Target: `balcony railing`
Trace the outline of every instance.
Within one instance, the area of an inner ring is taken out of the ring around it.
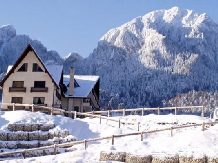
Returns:
[[[40,106],[44,106],[47,107],[47,104],[34,104],[34,107]]]
[[[57,108],[62,108],[61,104],[53,104],[52,107]]]
[[[48,87],[41,88],[31,87],[31,92],[48,92]]]
[[[83,101],[83,103],[90,103],[91,99],[89,98],[84,98]]]
[[[9,92],[26,92],[26,87],[9,87]]]

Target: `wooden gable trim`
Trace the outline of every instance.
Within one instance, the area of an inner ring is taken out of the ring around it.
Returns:
[[[15,72],[14,71],[16,68],[26,56],[31,50],[35,55],[44,68],[46,73],[47,73],[52,80],[52,82],[54,82],[56,86],[56,87],[60,88],[59,87],[52,77],[48,70],[47,69],[42,61],[37,54],[33,48],[29,43],[23,52],[22,52],[20,56],[14,64],[10,70],[3,79],[0,83],[0,86],[3,87],[4,83],[11,74]]]

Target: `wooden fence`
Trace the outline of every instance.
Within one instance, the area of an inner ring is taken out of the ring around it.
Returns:
[[[207,128],[204,126],[209,125],[209,126],[212,125],[217,124],[218,122],[214,122],[206,123],[203,122],[202,124],[195,124],[180,126],[167,128],[155,130],[145,131],[132,133],[115,135],[104,137],[97,138],[84,140],[71,142],[69,143],[57,144],[49,146],[42,147],[29,149],[21,150],[17,151],[0,153],[0,157],[3,156],[10,156],[16,154],[22,154],[24,159],[26,158],[26,153],[28,152],[32,152],[40,150],[47,150],[51,149],[53,150],[53,154],[56,155],[57,153],[57,148],[64,148],[69,147],[80,144],[83,144],[85,150],[86,150],[88,143],[93,142],[111,139],[111,144],[114,145],[115,143],[115,138],[119,138],[128,136],[139,135],[140,137],[140,141],[143,141],[143,134],[146,134],[159,132],[169,130],[170,132],[171,138],[173,135],[173,130],[176,129],[191,127],[196,126],[202,126],[202,131],[203,131]]]
[[[74,119],[76,119],[78,115],[79,116],[85,116],[95,118],[99,118],[99,123],[101,124],[103,118],[109,121],[117,122],[120,129],[121,125],[121,124],[132,125],[137,125],[137,131],[141,130],[140,129],[140,122],[126,121],[121,121],[120,119],[116,119],[103,116],[99,115],[95,115],[94,112],[84,113],[73,111],[66,111],[62,109],[50,107],[36,105],[24,104],[7,103],[1,103],[0,105],[12,106],[12,110],[15,111],[17,106],[21,106],[29,108],[31,108],[27,110],[30,111],[34,112],[36,107],[38,109],[47,110],[52,116],[55,112],[57,115],[57,113],[61,114],[62,113],[69,114],[73,114]]]
[[[120,128],[122,123],[123,124],[129,124],[133,125],[137,124],[137,130],[139,131],[140,123],[138,122],[128,122],[115,119],[109,117],[111,113],[122,113],[124,117],[127,113],[125,112],[137,111],[141,111],[141,115],[143,116],[144,115],[144,111],[157,110],[158,115],[160,115],[161,110],[175,110],[175,115],[177,115],[177,111],[180,110],[186,110],[190,109],[197,108],[202,110],[202,115],[204,118],[204,106],[193,106],[179,107],[157,108],[148,108],[126,109],[117,110],[99,111],[95,111],[86,113],[82,113],[74,111],[66,111],[62,109],[50,107],[40,106],[37,105],[8,103],[1,103],[0,105],[12,106],[12,110],[15,111],[17,106],[21,106],[29,108],[28,110],[34,112],[36,107],[37,108],[47,110],[51,115],[59,113],[63,113],[72,114],[74,115],[74,119],[76,119],[78,115],[99,118],[99,122],[101,125],[101,120],[104,119],[111,121],[118,122],[118,127]],[[138,132],[125,134],[115,135],[110,136],[91,139],[86,140],[76,141],[68,143],[58,144],[43,147],[28,149],[17,151],[0,153],[0,156],[7,156],[9,155],[21,153],[25,159],[27,152],[31,152],[41,150],[45,150],[52,149],[54,150],[53,154],[56,155],[57,151],[57,148],[64,148],[79,144],[84,144],[84,149],[88,148],[87,147],[87,143],[92,142],[100,141],[102,140],[111,139],[111,142],[113,146],[115,142],[115,138],[116,138],[135,135],[140,135],[140,140],[143,141],[143,134],[153,133],[158,132],[169,130],[170,131],[170,135],[173,136],[173,129],[177,129],[182,128],[197,126],[202,126],[202,131],[206,130],[205,129],[205,125],[210,125],[218,123],[218,122],[212,122],[210,123],[194,124],[168,128],[155,130],[147,131]],[[104,114],[106,113],[108,117],[94,114]]]
[[[109,117],[111,113],[120,113],[124,115],[122,116],[125,116],[127,112],[141,112],[142,117],[143,116],[145,115],[144,112],[147,111],[157,111],[157,114],[160,115],[161,113],[161,111],[166,110],[174,110],[175,115],[177,115],[177,114],[179,110],[186,110],[197,109],[201,109],[201,115],[203,118],[205,113],[204,106],[185,106],[183,107],[172,107],[158,108],[160,107],[156,108],[143,108],[127,109],[122,109],[114,110],[100,111],[96,111],[90,112],[88,113],[99,114],[107,114],[108,118]]]
[[[112,110],[102,111],[95,111],[83,113],[74,111],[68,111],[62,110],[64,109],[50,107],[37,105],[31,104],[3,103],[0,104],[2,107],[3,105],[8,106],[12,106],[12,110],[15,111],[17,106],[20,107],[25,107],[30,108],[27,110],[34,112],[35,110],[35,108],[41,109],[45,111],[50,112],[51,115],[56,114],[72,114],[75,120],[77,117],[78,116],[86,116],[94,118],[99,118],[99,123],[101,124],[102,119],[105,119],[109,121],[117,122],[120,129],[121,125],[121,124],[132,125],[137,125],[137,131],[141,130],[140,129],[140,122],[126,121],[122,121],[119,119],[109,118],[111,113],[120,113],[124,116],[125,116],[127,112],[140,112],[141,110],[141,115],[144,116],[144,112],[147,111],[157,111],[157,114],[160,115],[161,111],[164,110],[174,110],[176,116],[179,109],[180,110],[186,110],[197,109],[201,109],[201,114],[203,118],[204,116],[204,106],[194,106],[176,107],[157,108],[145,108],[127,109]],[[106,116],[101,116],[101,114],[107,114],[107,118]]]

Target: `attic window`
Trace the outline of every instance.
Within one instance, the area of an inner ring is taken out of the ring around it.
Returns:
[[[12,86],[12,87],[19,88],[23,88],[24,86],[24,81],[13,81]]]
[[[45,88],[45,81],[34,81],[34,88]]]
[[[24,63],[18,70],[18,72],[26,72],[27,70],[27,68],[28,64],[26,63]]]
[[[33,66],[32,71],[35,72],[43,72],[43,71],[40,66],[36,63],[33,63]]]

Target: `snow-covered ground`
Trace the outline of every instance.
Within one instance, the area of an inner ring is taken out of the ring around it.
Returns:
[[[20,162],[18,163],[27,162],[73,162],[78,163],[89,162],[99,162],[100,152],[103,151],[111,151],[126,152],[138,155],[145,155],[149,154],[156,155],[162,155],[181,154],[185,156],[192,155],[196,157],[204,155],[211,156],[218,156],[218,125],[210,126],[207,130],[201,131],[201,126],[181,129],[173,130],[173,137],[170,136],[170,130],[149,134],[144,134],[144,139],[140,142],[140,135],[119,138],[115,138],[113,146],[110,139],[92,143],[88,143],[86,151],[84,148],[84,144],[80,145],[76,145],[71,147],[72,152],[65,153],[56,155],[22,159],[5,160],[5,162]],[[0,126],[1,130],[7,131],[6,124],[13,123],[38,123],[51,124],[55,123],[55,129],[65,129],[69,130],[71,135],[75,136],[77,140],[81,140],[127,133],[137,132],[137,125],[122,125],[119,129],[117,123],[105,120],[102,120],[101,125],[98,118],[87,118],[74,120],[63,116],[52,116],[37,112],[34,113],[25,111],[17,111],[13,112],[7,111],[9,112],[0,112]],[[140,122],[140,131],[146,131],[193,123],[211,122],[209,118],[192,115],[156,115],[152,114],[141,117],[143,116],[132,115],[124,117],[114,117],[115,119],[119,118],[126,121],[133,121]]]

